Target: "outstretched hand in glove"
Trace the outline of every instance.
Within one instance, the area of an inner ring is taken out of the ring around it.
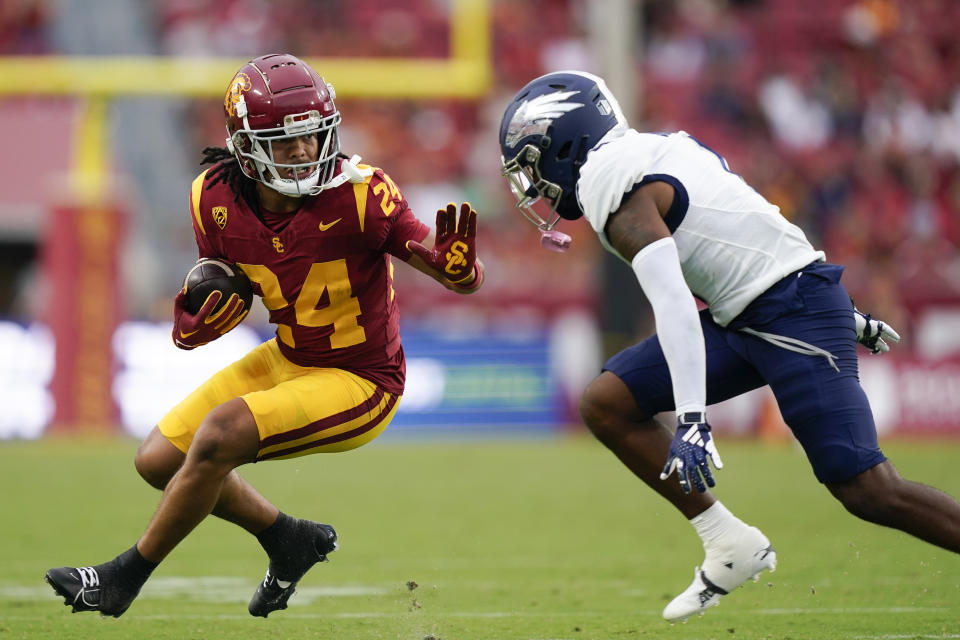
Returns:
[[[482,264],[477,260],[476,241],[477,213],[467,201],[460,206],[460,215],[458,221],[456,204],[448,203],[445,209],[437,210],[435,241],[433,249],[428,249],[418,242],[411,240],[406,243],[407,248],[452,285],[454,289],[463,292],[471,292],[479,287],[483,277]]]

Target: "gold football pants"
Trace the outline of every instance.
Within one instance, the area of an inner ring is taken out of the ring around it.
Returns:
[[[158,426],[162,434],[181,451],[187,451],[202,421],[211,410],[229,400],[241,396],[253,415],[260,435],[260,448],[256,460],[289,458],[313,453],[346,451],[363,445],[375,439],[391,421],[401,396],[383,391],[370,381],[342,369],[301,367],[287,360],[280,352],[275,340],[269,340],[252,350],[243,358],[219,371],[190,394],[161,419]]]

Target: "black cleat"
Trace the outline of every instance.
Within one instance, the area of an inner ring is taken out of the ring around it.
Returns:
[[[137,595],[139,590],[131,592],[123,589],[117,584],[114,561],[90,567],[61,567],[48,570],[44,577],[59,596],[63,597],[65,606],[71,606],[73,613],[87,611],[98,611],[105,616],[119,617],[127,610]]]
[[[249,604],[248,610],[251,615],[266,618],[270,612],[287,608],[287,603],[300,579],[315,563],[327,561],[327,555],[338,548],[336,531],[329,525],[306,521],[299,521],[305,527],[303,544],[300,548],[301,557],[285,558],[285,568],[281,571],[276,569],[275,564],[272,560],[265,577],[258,587]],[[287,580],[278,578],[275,572],[287,576]]]
[[[248,606],[248,610],[251,615],[266,618],[270,612],[287,608],[287,603],[290,597],[294,593],[297,582],[283,581],[272,575],[268,569],[265,578],[258,587]]]

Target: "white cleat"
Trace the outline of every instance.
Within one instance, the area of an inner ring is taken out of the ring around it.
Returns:
[[[714,545],[707,549],[702,567],[695,568],[694,580],[688,588],[669,603],[663,611],[663,617],[671,622],[684,621],[693,614],[702,615],[709,608],[718,604],[719,599],[750,579],[756,582],[762,570],[775,571],[777,557],[767,538],[756,527],[747,527],[741,533],[738,539],[728,544]]]

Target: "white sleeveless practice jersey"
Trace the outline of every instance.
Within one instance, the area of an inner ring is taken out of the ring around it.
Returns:
[[[814,249],[800,228],[787,221],[774,206],[728,169],[723,158],[682,131],[668,135],[643,133],[630,129],[618,136],[614,135],[590,152],[581,170],[577,188],[577,196],[585,215],[606,249],[616,254],[603,232],[609,215],[619,208],[625,195],[637,185],[658,180],[671,184],[675,190],[674,204],[665,219],[677,246],[684,278],[692,293],[709,305],[712,316],[719,325],[725,326],[759,295],[788,274],[812,262],[825,260],[825,253]]]

